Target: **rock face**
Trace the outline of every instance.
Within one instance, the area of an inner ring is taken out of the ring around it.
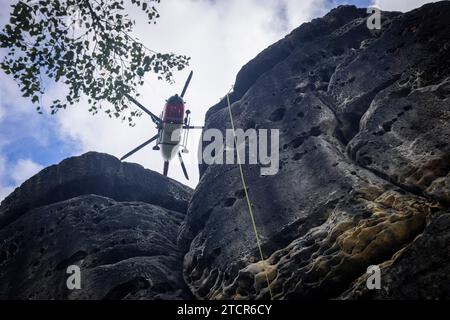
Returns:
[[[355,282],[354,286],[339,298],[350,299],[445,299],[450,299],[449,281],[448,276],[450,273],[450,252],[449,248],[450,244],[450,213],[446,212],[434,216],[429,223],[422,234],[417,237],[413,242],[395,255],[394,259],[388,261],[380,265],[383,276],[383,285],[380,290],[368,290],[366,285],[367,277],[363,276]]]
[[[192,297],[182,280],[182,254],[178,249],[176,242],[178,229],[184,217],[187,203],[192,191],[181,184],[134,164],[120,163],[116,158],[103,154],[89,153],[82,156],[68,159],[58,165],[47,168],[26,182],[6,199],[0,207],[3,222],[0,233],[0,299],[184,299]],[[81,290],[69,290],[66,284],[68,277],[67,268],[72,265],[79,266],[81,275]]]
[[[176,182],[135,164],[123,163],[108,155],[89,153],[45,169],[18,188],[0,204],[0,299],[262,299],[271,297],[275,299],[427,299],[450,298],[450,144],[450,1],[427,5],[408,14],[382,12],[382,30],[368,30],[366,10],[348,6],[339,7],[324,17],[303,25],[282,40],[268,48],[241,69],[230,97],[235,128],[278,129],[280,133],[280,166],[277,174],[261,176],[261,165],[242,165],[248,190],[243,188],[238,165],[200,165],[201,179],[195,192]],[[206,127],[224,131],[231,127],[227,104],[225,99],[207,111]],[[367,289],[367,267],[377,264],[381,271],[381,290]],[[66,284],[68,266],[79,266],[81,273],[81,290],[69,290]],[[246,190],[249,195],[263,257],[258,248],[246,198]]]
[[[260,165],[243,165],[264,258],[261,262],[238,168],[234,165],[200,165],[201,180],[193,196],[178,239],[180,248],[187,251],[184,261],[184,279],[198,299],[212,299],[303,298],[432,298],[449,297],[450,280],[448,276],[449,254],[448,210],[450,205],[450,24],[450,2],[445,1],[425,6],[406,14],[382,12],[382,30],[368,30],[366,10],[348,6],[339,7],[322,18],[303,25],[282,40],[265,50],[239,71],[231,98],[235,128],[280,129],[280,171],[274,176],[260,176]],[[226,99],[207,112],[206,127],[223,130],[231,128]],[[376,293],[364,291],[363,277],[369,265],[381,265],[383,289]]]
[[[120,162],[117,158],[104,154],[91,152],[78,157],[69,158],[56,165],[45,168],[38,174],[26,181],[21,187],[17,189],[1,203],[0,212],[0,226],[8,224],[30,209],[68,199],[81,195],[94,194],[112,198],[118,201],[137,201],[149,203],[171,210],[185,212],[191,195],[191,190],[183,185],[173,180],[169,180],[158,173],[148,170],[137,164]]]

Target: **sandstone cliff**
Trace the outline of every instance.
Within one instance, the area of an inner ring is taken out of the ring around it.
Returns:
[[[449,298],[448,216],[450,199],[450,62],[450,2],[440,2],[406,13],[382,13],[382,30],[369,30],[366,25],[367,11],[350,6],[339,7],[322,18],[303,25],[282,40],[268,48],[242,68],[237,77],[232,98],[232,110],[237,128],[280,129],[280,171],[277,175],[261,177],[258,165],[243,167],[267,266],[265,271],[260,260],[237,166],[212,165],[200,167],[202,177],[190,203],[179,239],[180,247],[188,251],[184,260],[184,276],[195,297],[206,299],[244,299],[269,298],[267,277],[275,298],[336,298],[345,291],[348,298],[366,296],[357,284],[369,265],[381,265],[384,276],[383,291],[371,295],[375,298]],[[205,128],[231,128],[225,100],[208,110]]]
[[[45,169],[27,181],[2,202],[0,210],[2,224],[0,230],[0,299],[186,299],[192,297],[182,278],[182,253],[178,250],[176,242],[178,229],[184,218],[185,212],[192,190],[177,182],[135,164],[122,163],[111,155],[88,153],[82,156],[67,159],[57,165]],[[71,265],[79,265],[81,274],[81,290],[68,290],[66,285],[67,269]]]
[[[46,169],[26,182],[3,201],[0,207],[0,298],[113,299],[187,299],[270,299],[268,280],[274,299],[429,299],[450,298],[450,120],[450,1],[426,5],[409,13],[383,12],[381,30],[369,30],[366,25],[367,11],[351,6],[338,7],[324,17],[303,25],[261,53],[239,71],[231,98],[236,128],[280,129],[280,169],[277,175],[260,176],[260,165],[243,165],[265,261],[260,260],[238,167],[234,165],[200,165],[201,179],[195,191],[135,164],[122,163],[111,156],[93,153],[70,159]],[[206,128],[229,129],[231,125],[226,103],[224,99],[206,114]],[[83,291],[68,291],[65,285],[67,265],[78,264],[83,272]],[[366,268],[371,265],[380,265],[382,278],[381,290],[369,291],[366,286]]]

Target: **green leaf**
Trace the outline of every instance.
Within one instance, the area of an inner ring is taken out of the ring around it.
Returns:
[[[123,98],[121,92],[136,92],[137,86],[144,85],[143,77],[147,71],[157,73],[157,78],[173,82],[173,72],[187,66],[189,59],[181,55],[159,53],[155,56],[153,52],[144,47],[140,41],[132,37],[135,21],[129,17],[122,0],[95,1],[57,0],[37,0],[35,1],[18,1],[13,5],[9,21],[0,34],[0,47],[6,49],[0,66],[4,72],[16,80],[24,97],[29,97],[32,103],[40,102],[40,95],[46,92],[42,81],[49,78],[66,86],[67,93],[54,100],[49,109],[52,114],[80,101],[80,97],[87,97],[91,113],[96,113],[105,104],[115,109],[113,116],[130,121],[140,113],[132,113]],[[155,7],[149,7],[150,0],[141,1],[131,0],[132,4],[145,12],[149,23],[160,17]],[[74,20],[75,25],[83,28],[74,32],[66,22]],[[73,12],[66,9],[78,5],[80,16],[72,16]],[[111,116],[113,113],[105,111]]]

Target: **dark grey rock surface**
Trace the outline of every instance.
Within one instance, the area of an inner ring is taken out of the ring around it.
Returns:
[[[351,287],[353,282],[364,275],[368,266],[389,261],[401,250],[414,245],[413,240],[425,230],[431,213],[449,208],[450,130],[450,24],[450,1],[427,5],[406,14],[382,12],[382,30],[369,30],[366,25],[367,11],[350,6],[339,7],[322,18],[303,25],[282,40],[266,49],[240,71],[231,97],[234,120],[236,128],[280,129],[280,172],[272,176],[261,176],[259,165],[243,165],[265,261],[261,263],[237,165],[200,165],[202,178],[193,196],[179,236],[180,247],[187,251],[184,262],[184,277],[195,297],[207,299],[245,299],[266,298],[270,296],[268,281],[274,298],[336,298]],[[210,109],[206,117],[206,128],[231,129],[227,106],[224,100]],[[447,277],[437,290],[429,288],[428,296],[436,298],[445,296],[450,283]],[[437,251],[436,260],[448,265],[448,256]],[[423,245],[422,251],[434,252],[431,244],[435,239]],[[419,259],[411,261],[410,268],[420,270]],[[437,263],[425,272],[441,273]]]
[[[190,298],[182,279],[180,265],[183,258],[176,245],[177,229],[183,218],[184,214],[141,202],[117,202],[111,199],[94,195],[86,195],[41,207],[28,212],[12,223],[0,230],[0,237],[2,244],[0,254],[0,299],[172,299]],[[71,265],[79,266],[81,274],[81,290],[68,290],[66,283],[68,277],[67,268]]]
[[[185,212],[192,192],[190,188],[174,180],[169,179],[158,173],[144,168],[138,164],[122,162],[110,155],[93,152],[89,152],[81,156],[69,158],[58,164],[46,168],[28,180],[2,201],[0,208],[0,227],[13,221],[30,209],[87,194],[95,194],[111,198],[118,201],[138,201],[157,205],[170,210]]]
[[[108,154],[89,153],[78,157],[70,158],[57,165],[45,169],[16,189],[0,206],[0,211],[4,219],[0,232],[0,299],[189,299],[191,295],[183,280],[182,273],[182,263],[183,255],[177,247],[177,235],[179,227],[184,218],[188,200],[191,196],[192,190],[173,180],[134,164],[123,163]],[[67,269],[71,265],[79,266],[81,274],[81,290],[69,290],[66,284],[68,278]]]

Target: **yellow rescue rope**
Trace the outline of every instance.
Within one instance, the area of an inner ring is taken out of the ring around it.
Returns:
[[[238,164],[241,178],[249,211],[250,216],[256,240],[256,242],[260,255],[261,261],[263,265],[263,271],[265,274],[269,292],[272,300],[273,298],[272,292],[268,275],[266,268],[266,264],[261,247],[260,239],[258,234],[253,212],[246,184],[237,144],[237,137],[236,137],[234,124],[229,96],[229,91],[226,96],[227,96],[227,100],[229,113],[234,139],[236,150]]]

